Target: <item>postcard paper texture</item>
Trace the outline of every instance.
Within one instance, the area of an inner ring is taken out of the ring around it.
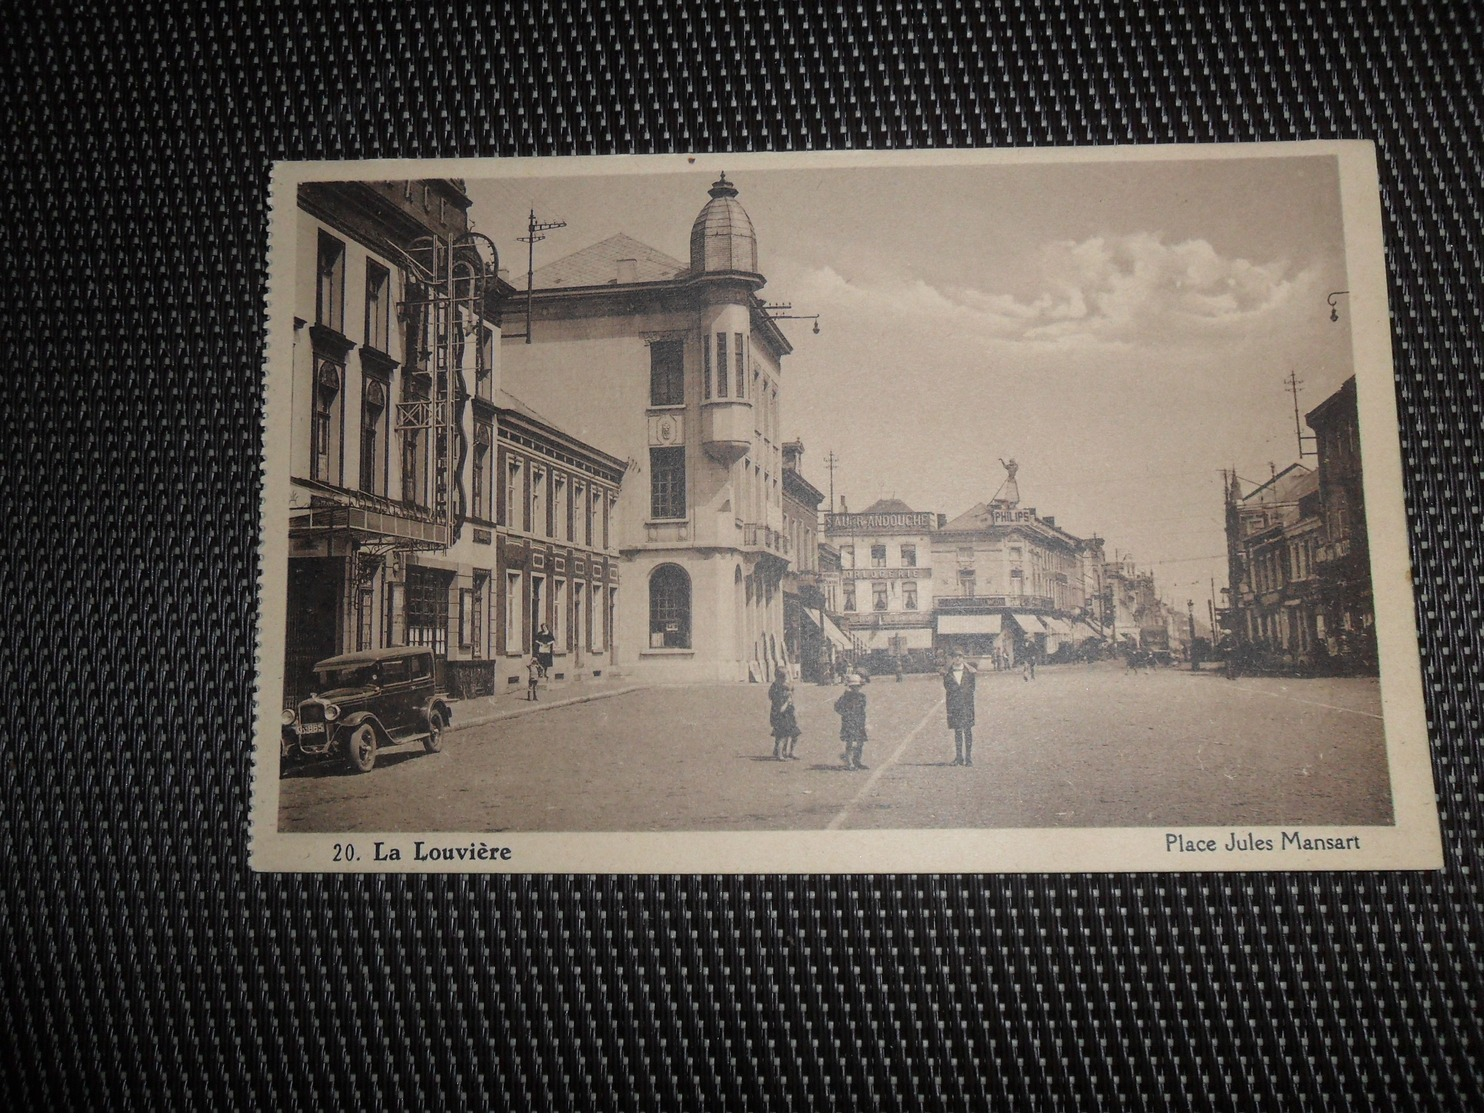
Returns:
[[[1164,148],[278,164],[272,179],[259,666],[251,857],[258,870],[432,872],[938,872],[1429,868],[1441,865],[1410,583],[1374,151],[1366,142]]]

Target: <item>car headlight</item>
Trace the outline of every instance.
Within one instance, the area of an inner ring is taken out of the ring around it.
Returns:
[[[283,726],[290,726],[294,724],[296,720],[296,712],[291,708],[285,708],[282,712],[281,717]]]
[[[326,704],[324,708],[324,715],[327,721],[337,720],[341,712],[340,708],[334,704]]]

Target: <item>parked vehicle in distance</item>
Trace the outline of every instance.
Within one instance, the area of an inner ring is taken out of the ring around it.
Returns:
[[[342,755],[354,772],[371,772],[381,748],[421,741],[427,753],[440,752],[442,735],[452,718],[447,696],[436,690],[433,654],[422,648],[394,647],[334,656],[314,664],[315,692],[294,707],[282,710],[282,761],[286,764],[295,759],[316,760]]]

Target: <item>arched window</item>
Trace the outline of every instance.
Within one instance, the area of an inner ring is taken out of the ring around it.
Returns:
[[[674,565],[665,565],[657,568],[650,576],[650,648],[691,648],[691,592],[690,579],[683,569]]]

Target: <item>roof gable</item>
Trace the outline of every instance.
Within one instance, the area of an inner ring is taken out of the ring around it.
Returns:
[[[624,234],[621,233],[545,265],[534,272],[533,287],[543,289],[614,285],[619,284],[619,260],[634,260],[634,282],[646,283],[672,280],[689,271],[688,265]]]

